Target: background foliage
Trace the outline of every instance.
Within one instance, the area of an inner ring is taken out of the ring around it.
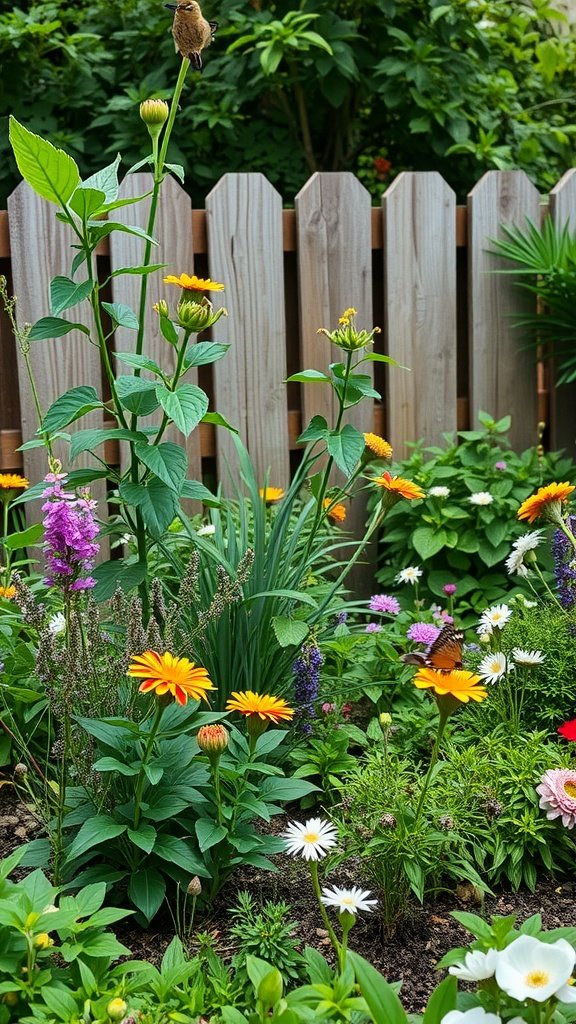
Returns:
[[[290,0],[206,1],[205,14],[220,25],[203,72],[185,94],[177,145],[173,144],[169,157],[189,167],[187,186],[197,206],[225,171],[262,171],[289,201],[312,171],[351,169],[378,197],[393,175],[404,169],[439,170],[462,196],[486,169],[524,168],[538,186],[546,191],[570,165],[576,68],[576,38],[563,30],[559,14],[546,0],[334,0],[304,0],[295,11]],[[32,129],[76,156],[87,174],[101,164],[103,151],[113,157],[121,148],[129,165],[139,159],[144,128],[138,119],[137,102],[152,96],[166,97],[174,78],[175,62],[168,11],[154,0],[120,0],[112,5],[98,0],[31,0],[0,14],[0,60],[4,71],[0,85],[0,201],[2,206],[18,180],[8,145],[5,119],[10,112]]]

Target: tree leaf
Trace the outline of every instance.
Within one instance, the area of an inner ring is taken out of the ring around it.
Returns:
[[[363,434],[350,424],[346,424],[341,431],[330,433],[327,439],[327,445],[329,453],[333,458],[339,469],[347,476],[351,476],[365,449],[365,443]]]
[[[42,424],[42,430],[50,433],[61,429],[86,414],[96,409],[104,408],[94,388],[89,386],[81,386],[70,390],[59,397],[47,411]]]
[[[9,136],[18,168],[24,179],[39,196],[64,208],[80,182],[79,170],[74,160],[66,153],[27,129],[12,116],[9,117]]]
[[[284,616],[274,616],[272,619],[272,627],[279,644],[282,648],[293,646],[300,646],[306,638],[309,630],[307,624],[303,621]]]
[[[154,538],[160,538],[175,517],[179,508],[178,498],[172,489],[156,476],[143,483],[137,483],[130,481],[125,481],[120,487],[120,495],[123,500],[139,508],[145,524]]]
[[[55,317],[44,317],[37,321],[32,327],[27,338],[31,341],[53,339],[64,336],[74,330],[79,330],[86,335],[89,335],[89,329],[83,324],[76,322],[72,322],[62,318],[53,316]]]
[[[87,280],[78,284],[69,278],[62,276],[57,276],[50,281],[50,296],[51,312],[55,316],[77,304],[87,298],[90,294],[94,286],[93,281]]]
[[[129,306],[119,303],[111,303],[103,301],[101,304],[103,309],[105,309],[117,325],[128,329],[139,330],[139,324],[137,316]]]
[[[165,442],[158,445],[151,445],[146,442],[140,442],[134,445],[134,451],[139,460],[169,487],[179,495],[185,478],[188,465],[188,459],[185,451],[178,445],[173,442]]]
[[[195,385],[184,383],[178,386],[175,391],[170,391],[164,386],[159,383],[156,387],[156,396],[164,411],[182,433],[187,437],[200,422],[208,409],[209,402],[208,397],[204,391]]]

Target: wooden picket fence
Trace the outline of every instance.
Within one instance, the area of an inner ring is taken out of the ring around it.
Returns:
[[[444,432],[475,425],[478,410],[512,417],[511,441],[518,450],[537,443],[542,421],[548,447],[566,447],[574,456],[574,389],[551,390],[512,322],[531,305],[531,296],[506,276],[492,272],[504,265],[489,252],[491,239],[501,236],[503,224],[539,223],[545,214],[576,228],[576,169],[563,176],[545,202],[523,172],[488,172],[473,189],[465,207],[458,207],[452,190],[438,173],[402,173],[382,197],[381,207],[373,209],[368,192],[351,173],[315,173],[296,196],[294,210],[283,210],[281,196],[261,174],[226,174],[206,199],[206,210],[192,210],[189,197],[173,179],[166,182],[159,211],[154,261],[168,266],[150,280],[147,316],[147,352],[164,366],[172,353],[160,335],[152,304],[164,296],[174,304],[178,293],[162,283],[163,274],[197,273],[226,283],[223,300],[230,314],[213,328],[212,339],[232,345],[225,359],[199,371],[199,382],[211,396],[211,407],[240,429],[262,480],[268,472],[271,485],[286,485],[298,434],[314,413],[334,418],[327,386],[284,384],[287,375],[303,368],[325,369],[338,355],[317,327],[333,328],[345,307],[355,306],[360,327],[382,326],[376,346],[409,370],[372,364],[382,402],[365,402],[350,414],[357,427],[388,437],[399,457],[407,453],[405,443],[423,437],[428,444],[439,443]],[[55,210],[22,183],[9,199],[7,212],[0,212],[0,273],[5,273],[16,297],[19,321],[32,323],[48,313],[49,279],[70,272],[70,233],[55,218]],[[47,471],[43,449],[18,452],[19,445],[33,436],[38,426],[24,362],[3,314],[0,318],[0,471],[22,471],[34,482]],[[98,351],[75,331],[64,338],[32,344],[31,361],[43,410],[68,388],[91,383],[106,397]],[[224,478],[233,454],[229,432],[203,424],[187,441],[191,477],[214,483]],[[115,232],[98,252],[99,274],[141,261],[144,242],[131,235]],[[109,299],[137,308],[137,278],[126,275],[111,279]],[[147,202],[117,210],[118,219],[145,227]],[[149,178],[138,173],[125,182],[126,194],[141,195],[149,189]],[[117,352],[132,347],[134,332],[118,328],[113,343]],[[82,427],[104,425],[100,410],[80,422]],[[86,319],[86,310],[68,312],[71,319]],[[110,445],[105,456],[113,462],[118,455]]]

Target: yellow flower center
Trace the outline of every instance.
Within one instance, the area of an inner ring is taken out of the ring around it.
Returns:
[[[303,837],[304,842],[309,843],[315,843],[319,841],[319,834],[315,832],[306,832]]]
[[[576,783],[571,781],[564,782],[564,789],[567,795],[572,798],[576,800]]]
[[[543,987],[549,983],[550,979],[550,973],[541,969],[540,970],[536,969],[527,973],[525,977],[525,983],[530,987],[538,988]]]
[[[344,896],[342,897],[341,898],[341,902],[344,904],[349,905],[353,905],[354,902],[351,896]]]

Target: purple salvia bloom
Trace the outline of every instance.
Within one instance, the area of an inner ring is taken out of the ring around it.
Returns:
[[[46,585],[59,586],[68,593],[92,588],[97,582],[89,575],[100,547],[95,539],[100,529],[93,516],[97,504],[86,494],[79,495],[64,490],[63,483],[66,475],[50,473],[46,479],[51,484],[42,494],[47,499],[41,508],[45,514],[43,522],[45,534],[45,554],[47,570]]]
[[[435,641],[440,632],[439,628],[432,624],[421,622],[411,624],[407,632],[407,638],[417,643],[421,643],[429,646]]]
[[[302,645],[299,656],[295,660],[293,664],[294,684],[294,699],[297,707],[296,714],[300,725],[300,729],[305,735],[309,735],[312,730],[309,721],[315,717],[315,703],[318,697],[320,677],[320,672],[324,659],[315,639],[310,639]]]
[[[573,547],[563,532],[558,529],[554,531],[552,550],[554,560],[554,572],[558,593],[558,598],[562,606],[567,609],[573,607],[576,603],[576,559]],[[576,524],[576,516],[568,516],[567,523],[570,530],[574,531]]]

